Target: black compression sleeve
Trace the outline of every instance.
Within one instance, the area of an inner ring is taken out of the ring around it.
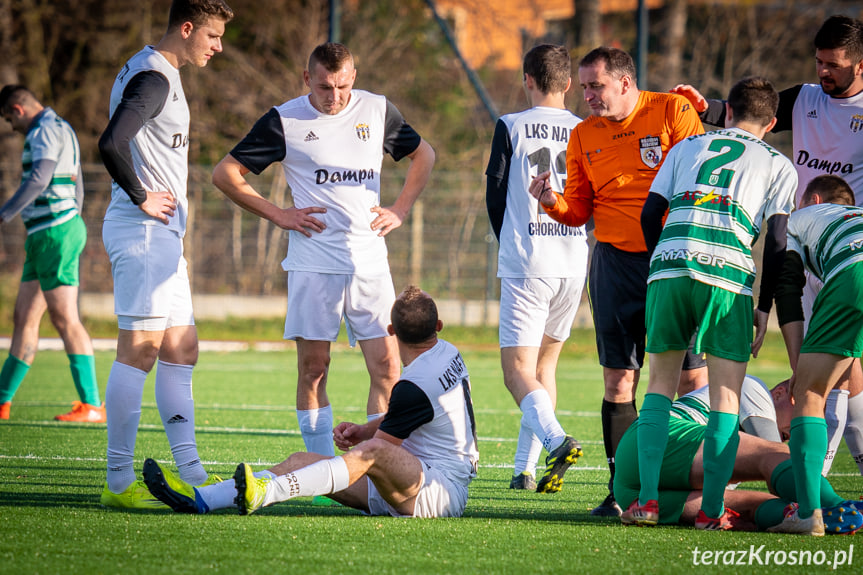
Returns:
[[[506,206],[508,179],[512,154],[512,142],[506,125],[503,121],[498,120],[495,128],[489,161],[486,171],[487,178],[486,197],[486,204],[490,222],[495,235],[499,242]]]
[[[106,169],[117,184],[127,193],[134,204],[139,205],[146,200],[146,192],[140,182],[135,171],[131,153],[130,143],[147,121],[160,113],[170,91],[170,83],[164,75],[155,71],[144,71],[131,78],[125,88],[122,97],[98,143],[101,156]]]
[[[758,303],[757,308],[768,314],[772,306],[777,284],[782,273],[787,241],[786,233],[787,229],[788,215],[784,214],[776,214],[767,221],[767,233],[765,238]]]
[[[705,111],[699,114],[701,121],[714,126],[725,127],[726,119],[725,101],[716,99],[707,99],[708,107]]]
[[[778,319],[780,326],[793,321],[803,321],[804,317],[801,300],[804,286],[806,282],[804,264],[799,254],[794,251],[787,251],[785,256],[781,275],[775,293]]]
[[[777,122],[771,131],[778,132],[792,129],[792,115],[795,102],[802,88],[802,85],[797,85],[779,92],[779,103],[776,115]]]
[[[647,248],[648,256],[652,257],[654,251],[659,240],[662,230],[662,219],[668,209],[669,203],[664,197],[656,193],[649,193],[642,210],[640,219],[643,234]]]

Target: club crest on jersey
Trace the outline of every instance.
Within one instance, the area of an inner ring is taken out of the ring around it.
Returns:
[[[364,141],[368,141],[370,137],[370,130],[369,125],[364,123],[360,123],[355,126],[357,136],[360,140]]]
[[[854,133],[856,133],[862,129],[863,129],[863,114],[856,114],[852,116],[850,123],[850,130]]]
[[[662,160],[662,151],[659,137],[648,136],[644,138],[639,139],[640,151],[642,162],[649,168],[656,168]]]

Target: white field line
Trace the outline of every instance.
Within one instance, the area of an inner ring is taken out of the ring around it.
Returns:
[[[42,456],[33,454],[19,455],[8,455],[0,454],[0,460],[12,460],[41,462],[45,461],[64,462],[88,462],[107,463],[106,458],[94,457]],[[608,471],[606,466],[583,466],[575,465],[569,468],[569,472],[592,471]],[[491,469],[508,469],[512,468],[512,463],[492,463],[482,464],[477,467]],[[256,467],[271,467],[281,462],[259,460],[245,462]],[[230,462],[211,460],[212,461],[201,461],[204,466],[229,466],[236,465],[235,461]],[[842,473],[830,473],[828,477],[860,477],[859,473],[844,472]],[[160,463],[170,465],[174,462],[167,460],[156,460]],[[143,460],[134,460],[138,464],[143,464]]]
[[[211,410],[232,411],[288,412],[296,412],[296,407],[292,405],[282,405],[226,404],[212,403],[208,404],[196,402],[195,406],[196,410],[207,409]],[[68,407],[68,402],[24,401],[16,401],[15,406],[46,407]],[[521,412],[517,409],[502,409],[474,408],[475,413],[486,415],[517,415]],[[600,417],[600,412],[559,410],[555,412],[558,417]],[[365,408],[352,406],[346,407],[336,407],[338,411],[353,413],[365,412]],[[156,404],[151,402],[143,402],[142,407],[156,409]]]
[[[29,461],[38,462],[83,462],[108,463],[105,457],[80,457],[58,456],[42,456],[33,454],[19,455],[8,455],[0,454],[0,461],[5,460]],[[256,461],[245,461],[254,467],[259,467],[264,468],[271,467],[279,463],[278,461],[264,461],[260,459]],[[478,467],[492,469],[508,469],[512,467],[512,463],[484,464],[480,463]],[[237,464],[236,460],[231,462],[211,460],[213,461],[202,461],[201,463],[206,466],[232,466]],[[570,471],[607,471],[607,467],[597,467],[577,466],[570,467]],[[174,461],[168,460],[156,460],[161,464],[172,465]],[[136,464],[143,465],[144,460],[135,459]]]
[[[243,427],[209,426],[196,426],[196,433],[230,433],[280,436],[301,437],[301,431],[288,429],[275,429]],[[72,424],[65,422],[59,422],[51,420],[33,420],[29,421],[5,421],[3,425],[14,426],[48,427],[55,428],[77,428],[106,429],[106,424],[94,424],[90,423]],[[509,437],[492,437],[478,436],[478,441],[484,442],[507,443],[517,442],[517,438]],[[155,424],[139,424],[139,429],[146,430],[162,430],[164,426]],[[579,442],[584,445],[598,445],[603,443],[599,440],[585,440]]]

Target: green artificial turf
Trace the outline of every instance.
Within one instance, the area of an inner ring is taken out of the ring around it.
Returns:
[[[728,573],[767,572],[828,572],[844,552],[846,561],[859,537],[816,538],[758,533],[709,533],[681,527],[623,528],[617,520],[590,517],[589,510],[604,498],[608,479],[599,416],[602,387],[590,331],[578,331],[567,345],[558,370],[558,414],[563,428],[583,442],[585,455],[568,473],[561,493],[545,495],[507,490],[520,414],[502,382],[498,351],[488,334],[445,329],[442,336],[458,336],[471,376],[481,455],[479,474],[471,486],[469,503],[463,518],[426,520],[367,517],[347,508],[313,506],[310,499],[293,500],[243,517],[228,509],[205,516],[189,516],[163,512],[123,512],[98,506],[104,475],[106,442],[105,425],[61,424],[52,420],[76,399],[64,353],[40,351],[12,406],[12,420],[0,422],[0,572],[5,573],[382,573],[681,573],[696,569]],[[238,461],[251,462],[255,469],[278,462],[302,446],[294,411],[295,353],[288,351],[203,352],[195,372],[196,421],[200,456],[208,470],[230,478]],[[328,386],[336,420],[363,421],[367,379],[361,354],[340,344],[334,351]],[[147,456],[170,464],[171,456],[155,407],[151,374],[147,384],[135,459],[139,468]],[[752,362],[750,372],[773,384],[789,375],[780,338],[772,334],[761,358]],[[842,445],[830,476],[841,495],[857,498],[863,493],[863,483],[846,449]],[[779,553],[789,564],[792,551],[826,564],[792,567],[764,561],[767,552]],[[96,362],[102,393],[114,354],[99,351]],[[705,551],[722,551],[718,566],[693,566],[695,548],[702,564]],[[861,545],[838,571],[855,572],[863,562]],[[729,560],[751,562],[755,565],[722,565]],[[764,484],[745,484],[742,488],[764,489]]]

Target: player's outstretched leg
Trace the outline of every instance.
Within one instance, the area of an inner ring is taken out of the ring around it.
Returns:
[[[546,469],[537,485],[536,492],[541,493],[551,493],[560,491],[563,481],[564,474],[571,465],[577,462],[578,458],[582,456],[583,452],[579,442],[572,437],[567,435],[564,440],[560,445],[550,452],[546,459]]]

